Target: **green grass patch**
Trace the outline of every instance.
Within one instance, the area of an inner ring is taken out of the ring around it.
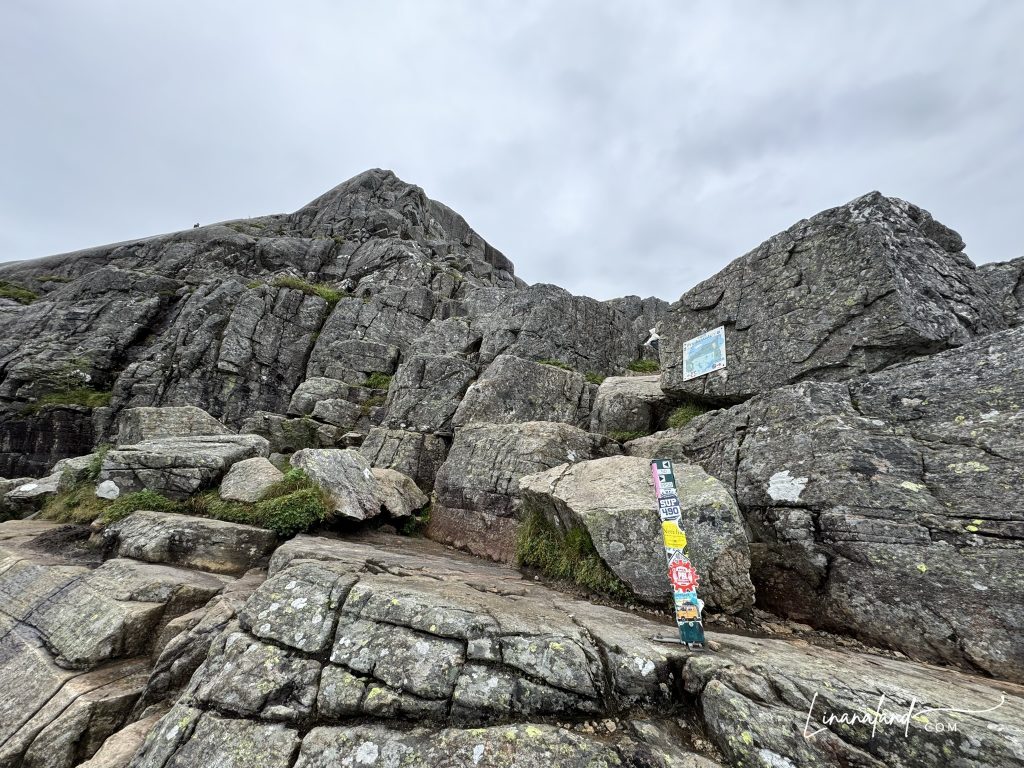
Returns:
[[[48,283],[52,282],[59,283],[65,283],[72,282],[74,278],[58,275],[44,275],[36,278],[37,281],[41,283]]]
[[[146,489],[141,491],[126,494],[121,496],[106,507],[102,516],[102,523],[111,524],[127,517],[134,512],[143,510],[156,512],[171,513],[175,512],[184,513],[185,509],[184,504],[172,500],[154,491]]]
[[[367,378],[363,384],[364,387],[380,390],[388,390],[392,379],[391,375],[378,371],[373,371]]]
[[[584,374],[584,377],[587,382],[591,384],[600,385],[604,382],[607,377],[601,374],[590,372]]]
[[[574,528],[564,533],[551,522],[542,511],[527,503],[524,507],[525,515],[519,529],[516,548],[516,558],[519,565],[535,567],[549,577],[565,580],[591,591],[623,599],[630,598],[632,594],[626,585],[606,566],[597,553],[587,531],[581,527]]]
[[[430,522],[431,514],[431,504],[429,503],[417,514],[413,514],[405,520],[399,530],[400,534],[408,536],[422,536]]]
[[[669,415],[667,421],[668,428],[677,429],[684,427],[694,418],[706,412],[707,408],[695,402],[687,402],[676,407]]]
[[[37,293],[21,286],[5,281],[0,280],[0,298],[4,298],[11,299],[21,304],[27,305],[39,298]]]
[[[660,366],[657,361],[649,359],[636,359],[627,366],[630,371],[642,373],[654,373],[660,371]]]
[[[326,493],[300,469],[293,468],[286,473],[283,479],[269,489],[262,500],[254,504],[226,501],[220,500],[216,490],[190,499],[191,513],[204,515],[225,521],[259,526],[272,530],[283,538],[291,537],[330,520],[334,514]]]
[[[324,299],[328,304],[333,305],[350,294],[342,290],[336,289],[325,283],[314,283],[298,277],[284,275],[276,278],[273,282],[273,286],[295,289],[299,290],[308,295],[314,295]]]
[[[363,415],[369,415],[372,408],[383,405],[386,401],[386,396],[378,394],[371,396],[361,403],[361,410]]]
[[[48,405],[76,405],[95,408],[109,405],[112,395],[111,391],[99,391],[89,387],[73,387],[47,393],[39,397],[32,405],[30,411],[36,412]]]
[[[64,523],[87,524],[103,515],[112,502],[96,497],[92,483],[82,483],[69,490],[57,494],[46,501],[40,513],[40,517],[47,520]]]
[[[564,362],[559,360],[551,359],[543,359],[536,361],[542,364],[552,366],[558,368],[569,371],[573,371],[574,370],[571,366]]]

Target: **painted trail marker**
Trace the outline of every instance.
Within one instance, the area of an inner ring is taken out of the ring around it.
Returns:
[[[651,462],[651,467],[661,520],[669,580],[672,586],[676,619],[679,630],[679,641],[689,647],[705,647],[705,639],[701,615],[703,606],[697,595],[698,575],[688,556],[686,535],[680,526],[681,510],[676,488],[672,462],[666,459],[656,459]]]
[[[684,381],[699,377],[726,367],[726,346],[724,326],[721,326],[684,342],[683,349],[683,377]]]

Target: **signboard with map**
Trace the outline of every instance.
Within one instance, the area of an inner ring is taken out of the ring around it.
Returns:
[[[725,326],[721,326],[683,343],[683,377],[684,381],[699,377],[726,367]]]

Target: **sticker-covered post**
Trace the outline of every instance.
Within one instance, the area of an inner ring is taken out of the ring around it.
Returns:
[[[680,526],[681,510],[671,461],[667,459],[656,459],[650,462],[662,527],[669,580],[672,587],[675,612],[681,642],[690,647],[704,647],[705,641],[701,614],[703,605],[697,596],[697,573],[688,555],[686,534]]]

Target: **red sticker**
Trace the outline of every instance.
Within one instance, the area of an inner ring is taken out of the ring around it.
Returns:
[[[669,578],[675,589],[681,591],[688,591],[696,587],[698,579],[698,575],[695,569],[690,562],[686,561],[672,563],[669,568]]]

